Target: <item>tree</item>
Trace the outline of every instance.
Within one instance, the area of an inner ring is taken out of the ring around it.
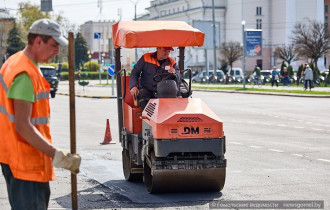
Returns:
[[[13,26],[13,27],[9,32],[7,42],[7,47],[6,52],[8,55],[8,57],[23,49],[24,49],[25,45],[21,38],[21,33],[18,28],[15,22]]]
[[[80,32],[78,32],[75,39],[75,63],[76,67],[81,66],[83,66],[84,63],[89,60],[88,56],[88,52],[87,43],[83,37],[82,36]]]
[[[243,48],[239,42],[235,42],[230,41],[230,42],[223,42],[220,48],[220,53],[224,59],[229,65],[232,70],[233,64],[233,63],[241,58],[243,54]]]
[[[284,72],[283,68],[286,67],[287,67],[284,61],[282,61],[280,72],[280,73],[283,77]]]
[[[294,74],[293,68],[290,64],[287,68],[287,70],[289,77],[292,77]]]
[[[89,61],[87,62],[82,66],[89,71],[98,71],[100,68],[100,64],[99,66],[98,62],[94,61]]]
[[[295,50],[294,45],[290,44],[292,45],[284,46],[280,46],[275,48],[274,55],[276,57],[283,60],[288,63],[288,66],[290,66],[291,62],[295,61]]]
[[[36,5],[34,5],[29,2],[23,2],[19,3],[19,8],[18,13],[20,17],[20,21],[22,25],[26,32],[28,31],[33,22],[39,19],[48,18],[50,18],[50,14],[47,12],[41,12],[40,7]]]
[[[314,63],[316,67],[318,59],[329,52],[330,52],[330,38],[327,27],[323,22],[313,20],[308,20],[306,23],[300,22],[296,24],[293,30],[293,36],[291,37],[295,44],[295,50],[298,56],[299,57],[304,58],[311,59],[310,63]]]

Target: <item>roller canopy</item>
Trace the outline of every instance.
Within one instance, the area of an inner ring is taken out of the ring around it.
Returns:
[[[112,26],[112,30],[113,44],[114,48],[118,48],[122,47],[127,48],[160,47],[170,47],[203,46],[205,34],[189,25],[183,21],[120,21]]]

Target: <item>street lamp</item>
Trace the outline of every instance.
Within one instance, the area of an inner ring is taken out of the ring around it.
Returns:
[[[89,63],[89,71],[91,71],[91,60],[93,52],[94,51],[89,51],[89,49],[87,53],[88,53]]]
[[[244,48],[246,48],[245,43],[245,24],[246,24],[245,20],[242,20],[241,25],[242,23],[242,32],[243,48],[243,62],[242,60],[243,66],[243,88],[245,88],[245,82],[246,84],[245,77],[245,67],[246,57],[245,53],[246,49]]]

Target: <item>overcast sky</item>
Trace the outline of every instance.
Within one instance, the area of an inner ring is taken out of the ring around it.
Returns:
[[[67,18],[70,22],[78,25],[82,24],[87,21],[91,20],[95,21],[100,20],[100,10],[98,6],[98,0],[53,0],[53,13],[58,14],[61,12],[63,16]],[[138,2],[137,5],[137,16],[144,14],[148,11],[144,9],[150,7],[150,0],[103,0],[103,6],[101,20],[112,20],[119,21],[118,10],[121,7],[122,15],[122,20],[130,20],[134,19],[134,2]],[[0,8],[5,8],[9,9],[11,15],[15,16],[17,12],[19,2],[28,2],[28,0],[0,0]],[[30,3],[41,6],[40,5],[41,0],[30,0]]]

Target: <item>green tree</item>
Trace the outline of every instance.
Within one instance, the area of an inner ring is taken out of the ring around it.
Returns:
[[[88,56],[88,52],[87,43],[83,37],[82,36],[80,32],[78,32],[75,39],[75,62],[76,68],[80,66],[83,66],[84,63],[89,60]]]
[[[20,19],[20,21],[22,25],[26,32],[28,31],[33,22],[39,19],[48,18],[50,18],[50,14],[47,12],[41,12],[40,10],[40,6],[31,4],[30,2],[23,2],[19,3],[19,8],[18,12]]]
[[[293,68],[290,64],[287,69],[289,77],[292,77],[294,74]]]
[[[25,45],[21,38],[21,33],[18,28],[15,22],[13,27],[9,32],[7,42],[7,46],[6,53],[10,56],[23,49],[24,49]]]
[[[99,64],[95,61],[89,61],[87,62],[83,65],[85,69],[87,69],[89,71],[98,71],[100,68],[100,64]]]
[[[298,67],[297,76],[300,77],[301,77],[302,69],[303,71],[304,65],[302,64]]]
[[[284,72],[283,68],[286,67],[287,67],[284,61],[283,61],[281,65],[280,75],[281,73],[282,77]]]

